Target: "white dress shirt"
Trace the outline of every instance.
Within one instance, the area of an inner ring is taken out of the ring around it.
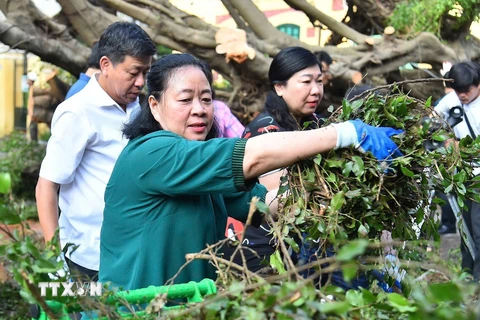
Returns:
[[[468,118],[468,120],[473,131],[476,136],[479,136],[480,132],[480,97],[478,97],[473,101],[468,104],[462,104],[454,90],[446,95],[438,104],[435,108],[435,111],[444,117],[448,119],[448,113],[450,109],[456,106],[462,106],[464,111],[463,120],[453,128],[456,137],[460,139],[471,135],[469,128],[465,119],[465,113]],[[480,174],[480,168],[474,169],[474,174],[476,175]]]
[[[66,256],[73,262],[88,269],[95,270],[99,269],[100,244],[100,231],[103,219],[104,201],[105,188],[117,159],[127,142],[123,136],[121,130],[133,111],[138,110],[139,106],[138,101],[127,105],[126,113],[98,84],[97,73],[80,92],[60,104],[54,114],[52,121],[51,137],[48,142],[46,155],[42,163],[40,174],[42,178],[60,184],[59,202],[60,212],[59,226],[60,230],[60,238],[62,249],[68,242],[78,246],[73,253],[71,248]]]

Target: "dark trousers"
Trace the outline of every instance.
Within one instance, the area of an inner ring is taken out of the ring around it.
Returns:
[[[474,278],[476,281],[480,280],[480,203],[468,200],[465,203],[468,209],[463,212],[464,223],[465,223],[472,236],[475,247],[474,249],[475,261],[473,260],[471,255],[462,238],[461,241],[462,269],[472,274],[473,274]]]
[[[69,268],[72,279],[77,280],[84,282],[94,281],[98,281],[98,271],[93,270],[85,268],[73,262],[70,259],[66,258],[65,259]]]
[[[456,229],[456,218],[454,213],[451,207],[445,194],[440,192],[437,192],[437,196],[446,202],[442,207],[441,205],[441,225],[445,225],[447,227],[452,229]]]
[[[38,141],[38,123],[36,122],[30,122],[29,127],[30,139],[35,142]]]

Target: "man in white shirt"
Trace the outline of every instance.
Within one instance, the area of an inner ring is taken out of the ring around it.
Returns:
[[[453,128],[456,138],[460,139],[469,136],[475,139],[480,133],[480,65],[474,62],[462,62],[454,65],[449,72],[449,77],[455,81],[451,85],[454,90],[443,98],[435,108],[438,113],[448,117],[449,111],[452,107],[458,106],[462,107],[463,111],[462,121]],[[468,210],[463,211],[463,218],[472,236],[475,247],[475,262],[462,239],[461,251],[462,253],[462,268],[468,272],[472,273],[476,281],[480,280],[480,204],[476,202],[468,200],[466,203]],[[477,176],[480,172],[480,168],[474,168],[473,174]]]
[[[104,192],[117,158],[127,142],[121,131],[124,124],[138,107],[138,97],[145,83],[145,76],[150,68],[153,56],[156,52],[156,46],[149,36],[137,24],[125,22],[116,22],[109,26],[102,34],[98,42],[100,72],[93,75],[85,88],[59,105],[55,112],[52,122],[52,133],[47,146],[47,153],[42,163],[40,174],[36,189],[36,196],[39,218],[45,240],[50,242],[58,226],[60,230],[60,240],[62,248],[71,243],[78,248],[71,247],[66,253],[66,260],[72,273],[78,273],[85,278],[96,280],[99,266],[99,243],[104,207]],[[58,206],[61,213],[59,218]]]

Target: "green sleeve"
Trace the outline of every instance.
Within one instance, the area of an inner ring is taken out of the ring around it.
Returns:
[[[264,186],[260,184],[256,184],[251,191],[247,192],[239,192],[228,194],[224,194],[223,196],[228,215],[235,219],[245,223],[248,217],[249,210],[251,201],[254,196],[259,197],[261,201],[265,202],[265,198],[267,190]],[[259,212],[256,212],[252,218],[252,225],[258,227],[261,223],[263,219],[263,215]]]
[[[218,193],[223,194],[249,190],[255,185],[255,181],[245,182],[243,172],[243,159],[246,140],[242,139],[212,139],[208,141],[191,141],[167,131],[159,131],[140,138],[130,146],[128,159],[130,172],[132,177],[140,189],[147,193],[154,194],[162,194],[170,196],[183,195],[201,195]]]

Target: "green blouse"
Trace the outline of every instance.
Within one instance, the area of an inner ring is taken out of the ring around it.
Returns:
[[[174,276],[185,262],[185,254],[198,252],[224,238],[227,215],[244,222],[247,217],[251,198],[256,195],[264,200],[266,189],[255,181],[244,181],[243,172],[243,161],[246,139],[212,139],[208,141],[191,141],[170,132],[162,130],[131,140],[118,158],[105,192],[105,202],[104,219],[101,231],[100,281],[128,290],[161,285]],[[215,270],[206,260],[195,260],[182,270],[174,283],[185,283],[189,281],[199,281],[205,278],[215,279]]]

